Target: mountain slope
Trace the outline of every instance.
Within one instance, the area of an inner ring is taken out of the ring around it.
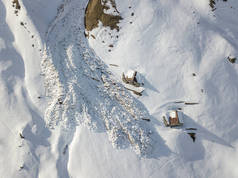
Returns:
[[[237,177],[236,162],[238,158],[237,129],[238,66],[237,62],[231,63],[227,58],[237,57],[237,13],[238,3],[233,0],[215,2],[212,8],[207,0],[189,2],[184,0],[179,1],[139,0],[134,1],[116,0],[105,1],[102,13],[108,18],[115,16],[120,17],[115,28],[105,22],[100,22],[90,31],[85,28],[84,16],[88,1],[68,0],[63,2],[57,1],[33,1],[25,0],[19,1],[20,9],[12,6],[12,2],[4,0],[0,3],[0,53],[1,111],[0,162],[4,165],[0,170],[1,177],[117,177]],[[138,74],[138,81],[144,83],[142,96],[134,95],[121,80],[122,72],[126,73],[129,69],[136,70]],[[163,125],[162,114],[171,109],[179,109],[184,115],[184,125],[180,128],[168,128]],[[195,141],[189,136],[191,132],[195,133]],[[188,128],[197,129],[192,131]]]

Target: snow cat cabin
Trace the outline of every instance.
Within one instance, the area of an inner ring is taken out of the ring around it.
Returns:
[[[122,80],[124,83],[132,85],[136,87],[140,87],[140,83],[138,83],[136,76],[137,75],[137,71],[129,70],[126,74],[122,73]]]
[[[176,110],[170,110],[165,114],[163,116],[163,121],[166,127],[178,127],[183,125],[183,117],[182,113]]]
[[[144,89],[142,86],[144,85],[144,83],[140,83],[139,84],[138,79],[140,80],[141,79],[140,76],[138,78],[137,71],[131,70],[130,70],[125,73],[123,71],[122,76],[122,80],[124,84],[124,87],[128,90],[139,96],[142,96],[142,91],[143,93]]]

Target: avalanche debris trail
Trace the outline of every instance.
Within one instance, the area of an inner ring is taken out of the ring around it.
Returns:
[[[141,103],[130,95],[118,81],[117,82],[107,67],[94,53],[89,47],[84,35],[84,10],[87,0],[81,1],[67,1],[62,7],[55,20],[49,29],[47,36],[47,41],[45,49],[43,53],[42,69],[45,79],[46,94],[49,99],[49,104],[45,114],[45,118],[49,127],[54,128],[59,126],[69,131],[74,130],[77,124],[83,124],[94,130],[101,131],[106,130],[112,145],[118,148],[123,148],[130,145],[137,154],[144,155],[150,151],[151,147],[151,141],[150,136],[151,132],[147,124],[142,118],[150,118],[148,111]]]

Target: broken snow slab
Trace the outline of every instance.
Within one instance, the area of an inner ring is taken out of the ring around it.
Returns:
[[[142,87],[136,87],[129,84],[124,84],[124,87],[128,90],[132,92],[134,94],[140,96],[142,96],[142,94],[144,90],[144,88]]]

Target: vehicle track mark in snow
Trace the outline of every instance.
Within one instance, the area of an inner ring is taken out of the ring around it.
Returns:
[[[47,44],[43,53],[42,70],[45,75],[45,83],[47,94],[50,98],[49,105],[45,115],[48,125],[53,128],[59,126],[67,130],[74,130],[77,124],[82,124],[87,126],[92,129],[100,131],[106,130],[110,140],[115,147],[123,148],[131,145],[137,154],[144,155],[149,152],[151,145],[150,136],[151,132],[149,128],[141,118],[149,118],[150,116],[146,108],[141,103],[131,96],[129,92],[125,90],[123,86],[115,80],[113,76],[106,66],[94,53],[88,46],[87,42],[84,36],[84,11],[82,10],[86,5],[86,1],[79,2],[72,1],[64,4],[64,7],[50,27],[48,33]]]

